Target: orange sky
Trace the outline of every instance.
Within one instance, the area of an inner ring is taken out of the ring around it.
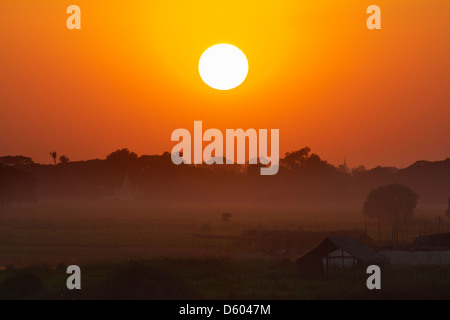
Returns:
[[[0,2],[0,155],[27,155],[40,162],[52,162],[48,152],[54,150],[75,160],[101,158],[118,148],[127,147],[139,154],[153,154],[171,150],[174,144],[170,140],[171,131],[182,127],[192,130],[194,120],[202,120],[204,128],[280,128],[280,152],[292,151],[307,145],[331,163],[340,164],[346,155],[350,166],[396,165],[402,167],[420,159],[439,160],[450,156],[449,138],[450,134],[450,79],[450,0],[372,1],[355,0],[342,2],[333,0],[307,1],[116,1],[57,0],[37,1],[11,0]],[[230,43],[240,48],[249,60],[249,75],[242,85],[230,91],[214,90],[203,83],[198,73],[198,61],[203,51],[216,43]],[[382,30],[369,31],[366,27],[366,8],[372,4],[380,5],[382,12]],[[82,30],[68,30],[66,8],[72,4],[80,5],[82,12]]]

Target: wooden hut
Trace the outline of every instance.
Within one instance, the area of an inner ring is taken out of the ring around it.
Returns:
[[[350,266],[354,269],[358,267],[363,268],[372,265],[385,265],[389,263],[388,259],[382,255],[376,252],[371,248],[354,238],[342,237],[329,237],[322,241],[316,248],[297,260],[297,265],[300,277],[304,279],[312,279],[316,280],[326,278],[331,265],[339,265],[343,268]]]

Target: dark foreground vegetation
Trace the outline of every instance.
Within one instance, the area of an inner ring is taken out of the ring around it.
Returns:
[[[19,269],[10,266],[0,272],[0,299],[450,299],[450,269],[446,266],[432,266],[408,268],[389,266],[382,270],[382,289],[370,291],[366,287],[366,275],[361,272],[355,275],[351,272],[344,273],[340,270],[334,270],[329,279],[322,281],[305,281],[298,278],[295,263],[287,260],[240,260],[204,258],[205,259],[169,259],[135,260],[106,264],[90,264],[82,266],[82,289],[70,291],[66,287],[66,265],[60,265],[52,269],[45,266],[35,266]]]
[[[31,158],[20,156],[8,156],[0,157],[0,205],[24,202],[64,200],[110,200],[116,198],[136,199],[164,204],[176,202],[185,204],[200,203],[229,203],[231,198],[236,203],[273,205],[277,207],[280,203],[288,204],[311,203],[362,202],[371,190],[382,185],[402,184],[418,194],[420,203],[430,203],[443,204],[447,202],[450,185],[450,158],[440,161],[418,161],[406,168],[378,167],[370,169],[360,166],[350,169],[346,163],[336,167],[312,152],[308,146],[299,150],[287,153],[280,160],[279,172],[273,176],[260,176],[260,165],[173,165],[170,154],[138,156],[126,148],[113,152],[103,159],[70,162],[65,158],[51,165],[35,163]]]

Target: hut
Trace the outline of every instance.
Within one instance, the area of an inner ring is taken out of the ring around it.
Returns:
[[[331,265],[340,265],[344,268],[350,265],[354,270],[358,267],[363,268],[373,264],[378,266],[388,264],[389,260],[382,255],[376,252],[371,248],[354,238],[342,237],[329,237],[324,240],[314,249],[297,260],[297,265],[300,277],[304,279],[311,279],[316,280],[323,279],[327,277]]]

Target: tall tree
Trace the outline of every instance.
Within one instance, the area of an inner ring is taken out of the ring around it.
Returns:
[[[108,161],[115,162],[122,162],[124,163],[136,160],[137,158],[137,154],[133,152],[131,152],[126,148],[122,148],[124,149],[119,149],[109,154],[106,158]]]
[[[57,152],[55,151],[53,151],[49,153],[53,159],[55,166],[56,164],[57,156]]]
[[[396,225],[398,217],[403,216],[404,219],[407,237],[408,237],[407,228],[407,217],[412,216],[418,200],[418,195],[411,190],[410,188],[400,184],[391,184],[389,185],[381,186],[375,189],[371,190],[366,200],[363,205],[363,213],[370,218],[378,218],[379,222],[379,239],[381,245],[381,218],[384,216],[393,217]]]

